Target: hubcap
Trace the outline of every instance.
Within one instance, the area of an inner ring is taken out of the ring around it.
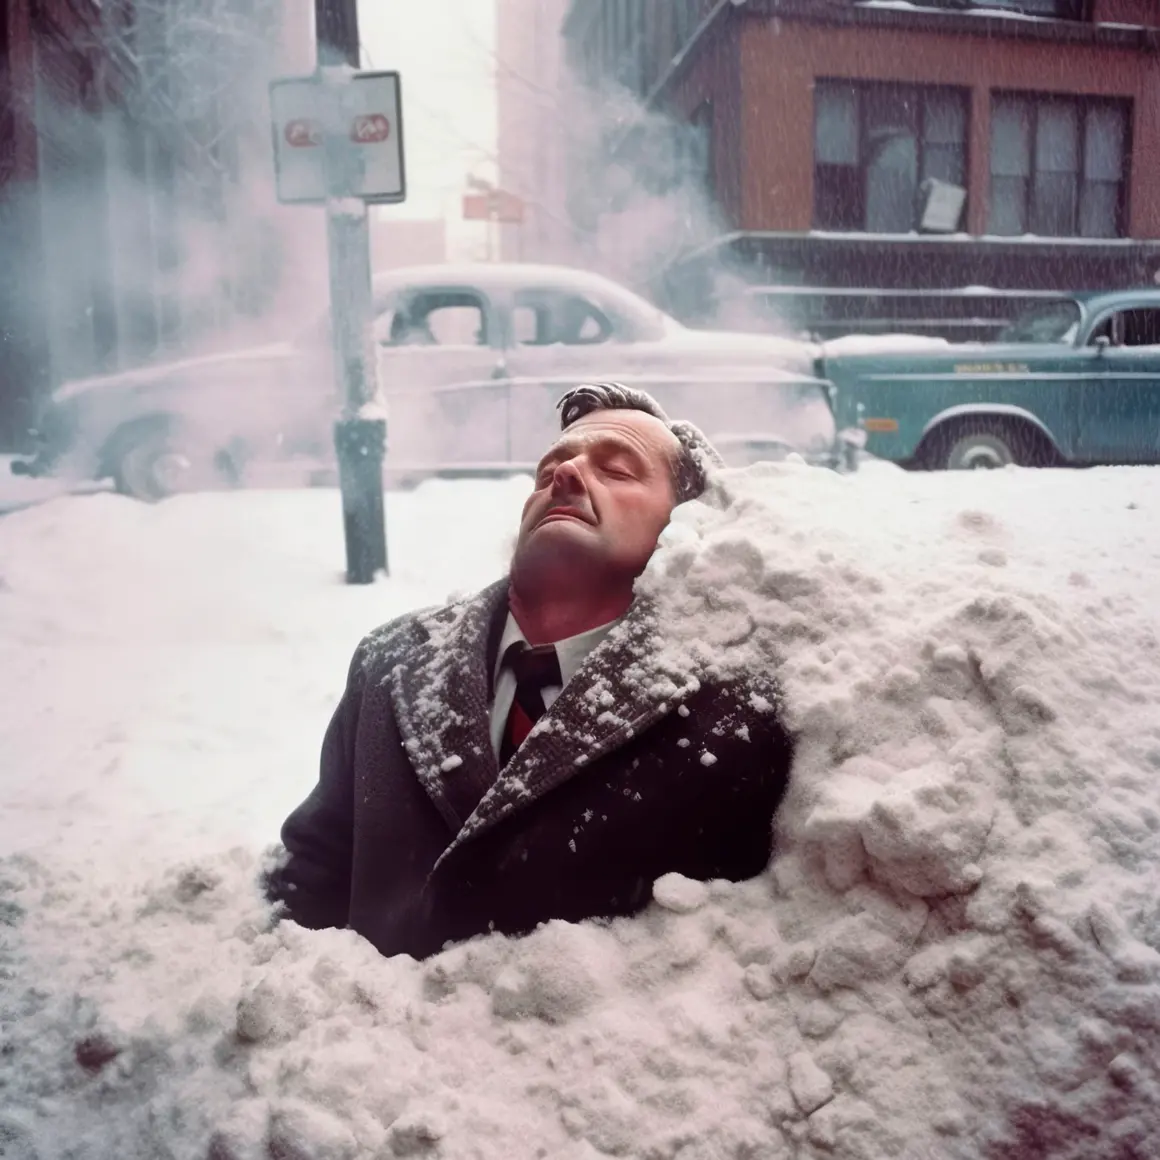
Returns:
[[[162,453],[155,460],[153,466],[153,475],[158,484],[167,492],[173,492],[179,490],[189,474],[192,467],[192,461],[180,451],[170,450]]]
[[[970,448],[963,456],[961,461],[963,469],[972,470],[990,470],[1005,467],[1008,461],[996,448],[981,445]]]

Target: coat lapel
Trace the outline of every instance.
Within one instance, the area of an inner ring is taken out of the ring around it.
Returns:
[[[390,692],[401,736],[416,776],[451,829],[458,834],[481,798],[497,779],[496,758],[490,741],[489,714],[491,675],[488,671],[490,638],[502,624],[507,605],[508,582],[506,578],[470,598],[417,616],[424,637],[389,675]]]
[[[534,802],[572,777],[594,761],[628,742],[701,688],[700,674],[690,669],[689,657],[669,657],[663,648],[655,609],[639,597],[626,617],[590,655],[496,780],[489,788],[438,862],[442,862],[459,845],[493,826],[515,810]]]

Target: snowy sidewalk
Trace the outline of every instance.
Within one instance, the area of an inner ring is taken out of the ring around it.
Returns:
[[[252,887],[262,850],[314,780],[318,745],[358,637],[385,618],[488,583],[502,571],[528,483],[434,483],[388,500],[393,578],[363,590],[341,585],[341,520],[334,492],[210,494],[147,507],[110,494],[56,500],[0,519],[0,746],[5,805],[0,817],[0,970],[0,1153],[24,1157],[351,1158],[364,1156],[704,1158],[1152,1157],[1160,1148],[1160,733],[1160,472],[1145,469],[910,476],[884,467],[850,479],[792,466],[727,474],[734,502],[726,514],[686,508],[645,583],[672,606],[673,649],[715,648],[726,663],[777,664],[801,746],[778,859],[765,878],[739,886],[669,882],[645,916],[607,926],[554,924],[523,941],[483,939],[424,964],[381,959],[355,935],[271,925]]]

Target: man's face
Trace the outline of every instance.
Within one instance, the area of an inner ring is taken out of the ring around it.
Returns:
[[[681,449],[677,439],[660,420],[640,411],[600,409],[575,421],[546,453],[538,467],[534,491],[524,506],[512,570],[547,577],[556,572],[574,581],[579,575],[599,583],[630,581],[643,571],[676,504],[672,468]]]

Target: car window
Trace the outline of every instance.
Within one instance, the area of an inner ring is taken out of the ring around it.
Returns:
[[[437,290],[412,294],[404,297],[376,320],[376,339],[383,346],[485,346],[489,344],[486,307],[481,297],[474,292],[458,290]]]
[[[1080,308],[1076,302],[1068,300],[1039,303],[1027,309],[999,335],[999,341],[1014,343],[1069,343],[1074,341],[1080,320]]]
[[[1094,328],[1090,341],[1094,343],[1097,338],[1106,337],[1114,347],[1147,347],[1160,346],[1160,309],[1140,308],[1116,312],[1110,315]]]
[[[512,318],[514,342],[521,346],[574,345],[593,345],[612,340],[616,331],[609,318],[598,306],[582,295],[546,289],[524,289],[516,292],[513,303]]]

